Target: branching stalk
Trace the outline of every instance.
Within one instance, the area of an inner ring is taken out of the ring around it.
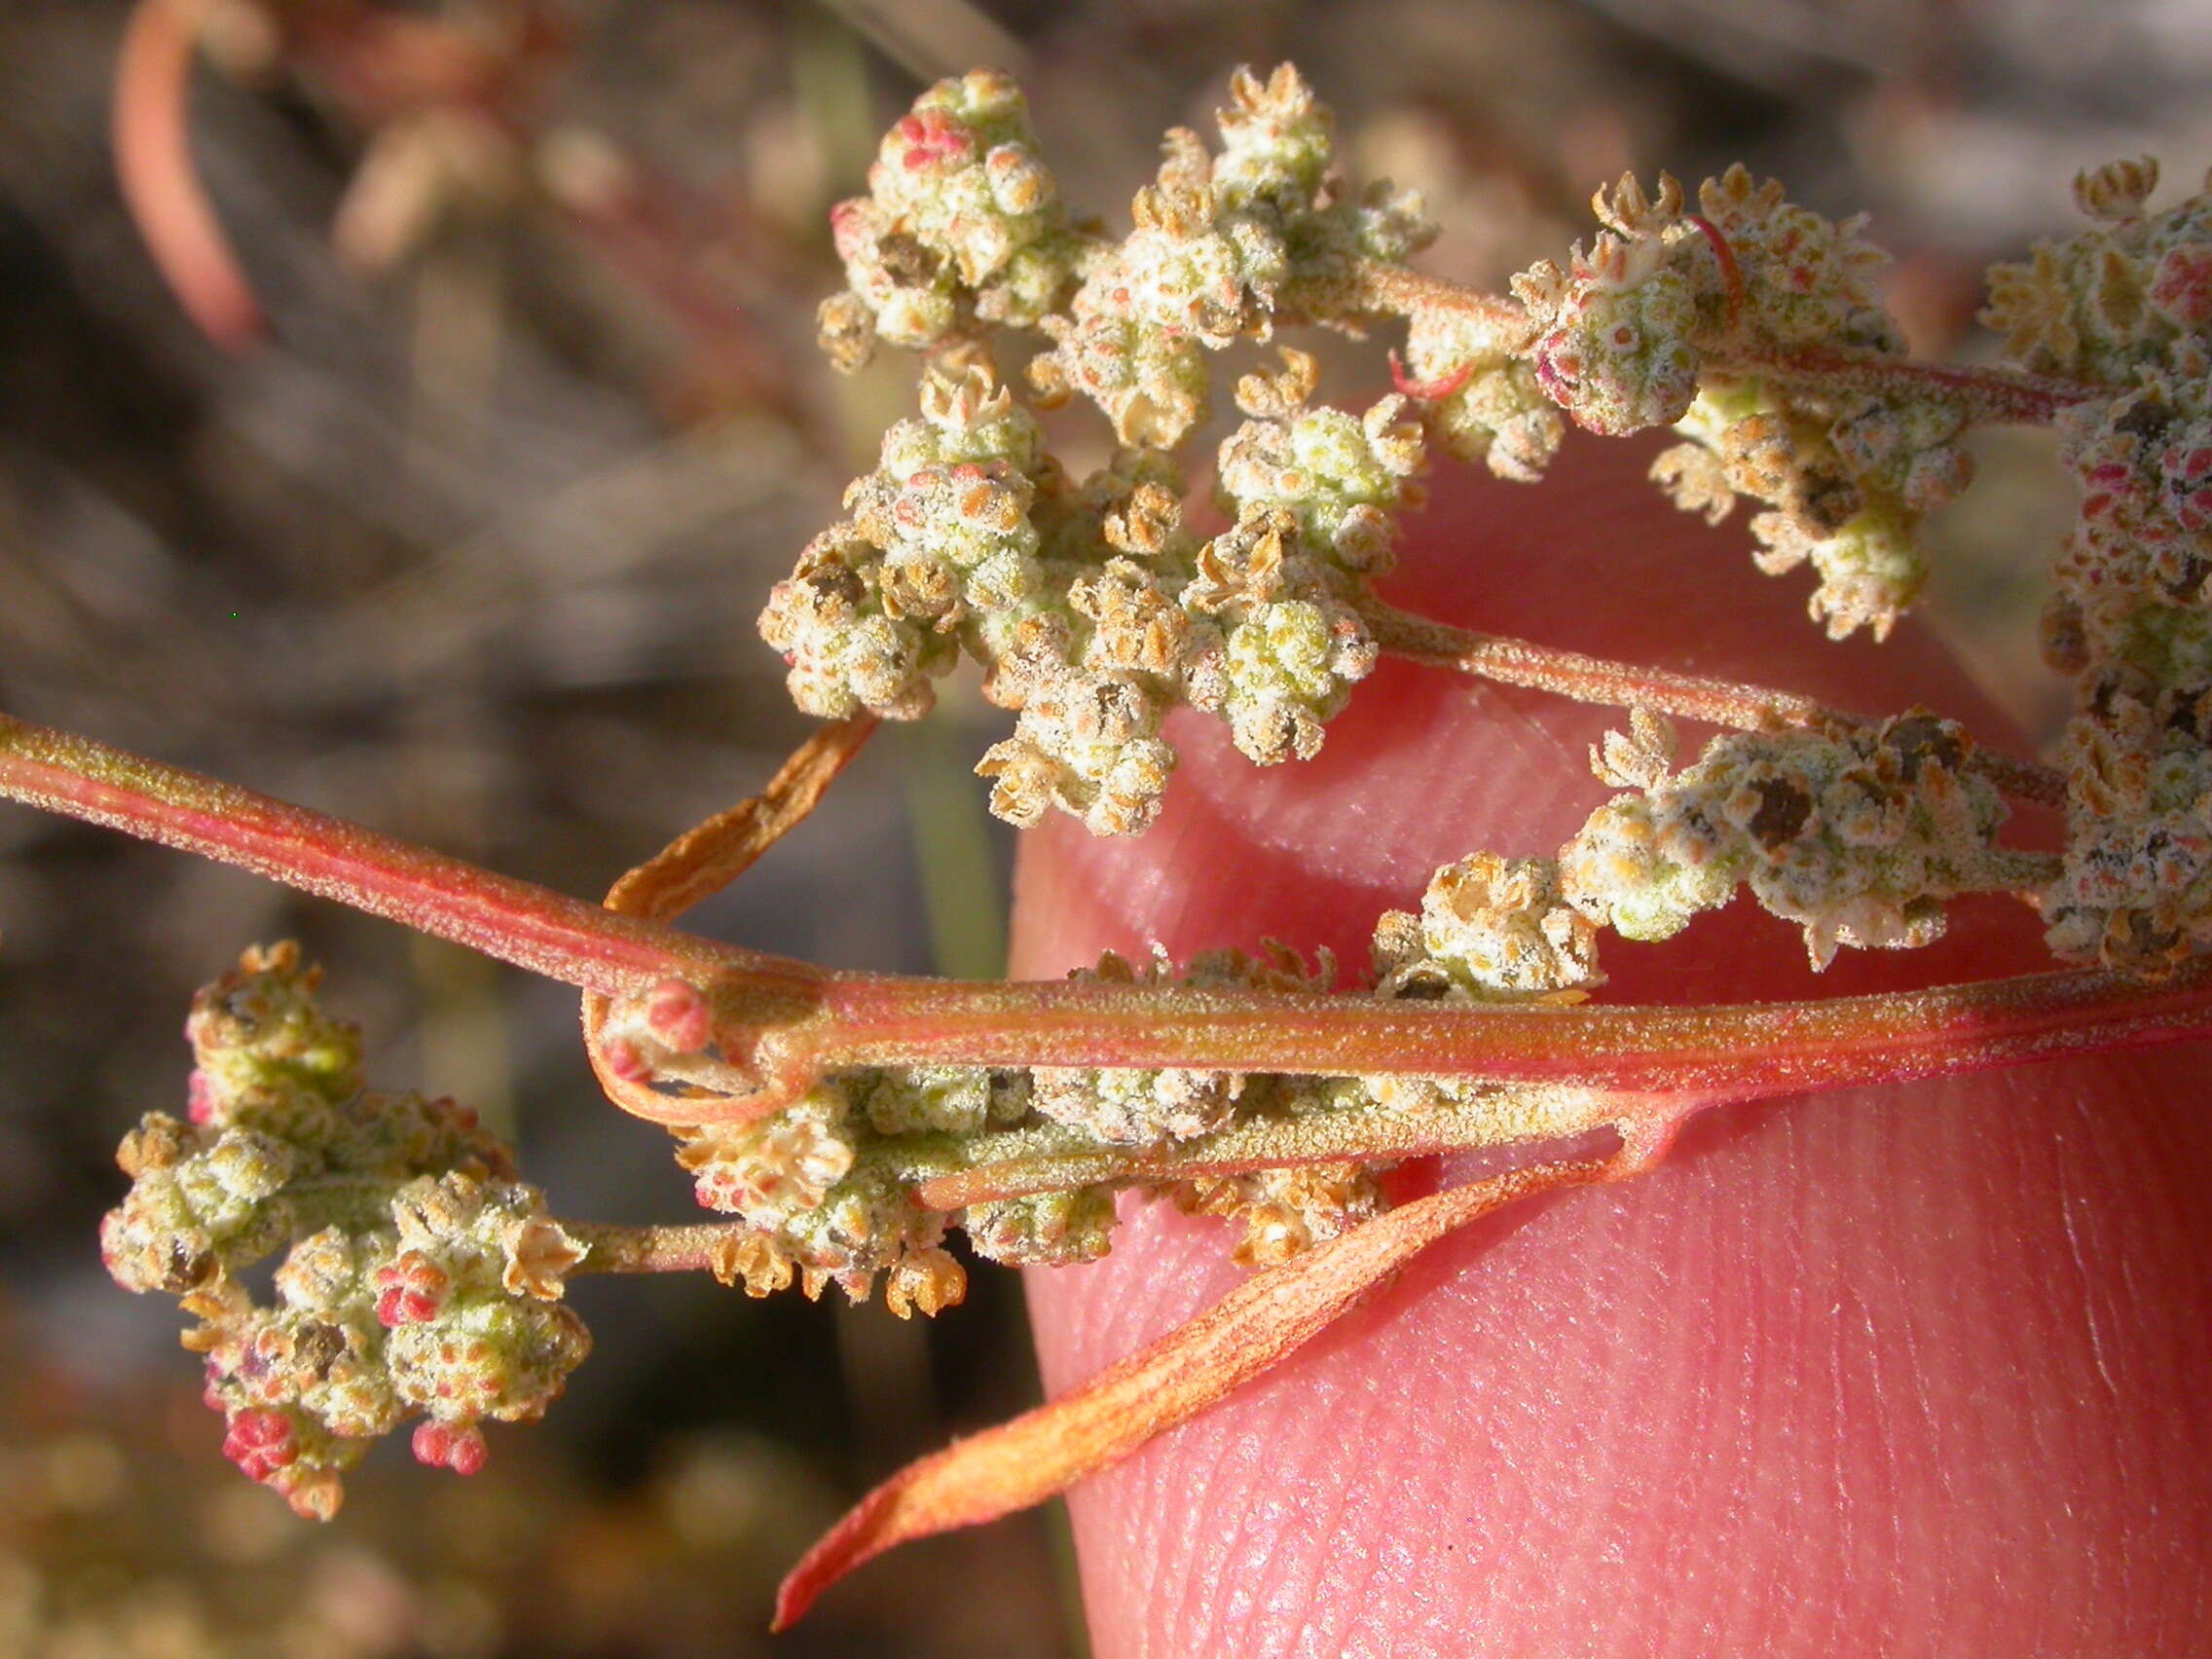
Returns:
[[[1595,705],[1633,708],[1754,733],[1788,726],[1852,728],[1872,722],[1827,707],[1802,694],[1589,656],[1530,642],[1459,628],[1370,600],[1361,610],[1381,648],[1409,661]],[[2037,763],[1977,749],[1967,762],[2013,797],[2055,806],[2065,801],[2065,780],[2058,772]]]
[[[756,1231],[744,1221],[674,1225],[643,1225],[565,1221],[563,1230],[588,1248],[584,1258],[569,1271],[572,1274],[595,1273],[621,1274],[715,1271],[720,1247]]]
[[[800,1006],[810,1000],[823,976],[807,965],[697,938],[595,905],[328,816],[97,743],[0,716],[0,794],[232,865],[569,983],[615,995],[636,993],[668,977],[714,977],[732,999],[766,997]]]
[[[1933,362],[1829,348],[1802,349],[1786,355],[1717,356],[1712,363],[1716,371],[1762,379],[1788,387],[1816,392],[1880,393],[1926,399],[1932,396],[1963,407],[1972,420],[2005,424],[2047,425],[2060,410],[2073,404],[2112,395],[2110,388],[2066,379],[1991,366]]]
[[[1422,311],[1443,311],[1477,321],[1494,330],[1502,340],[1526,337],[1530,322],[1525,309],[1509,297],[1490,294],[1452,280],[1384,261],[1363,259],[1356,263],[1349,302],[1353,309],[1409,318]]]
[[[2100,970],[2066,971],[1926,989],[1797,1002],[1701,1007],[1501,1005],[1452,1008],[1311,994],[1267,994],[1183,986],[1117,986],[1074,981],[983,983],[838,976],[825,982],[820,1013],[773,1034],[777,1069],[908,1065],[1158,1067],[1330,1075],[1431,1076],[1657,1092],[1684,1090],[1742,1099],[1940,1075],[2072,1053],[2174,1041],[2212,1033],[2212,965],[2191,964],[2155,982]]]
[[[763,1117],[831,1071],[889,1065],[1149,1067],[1346,1075],[1429,1076],[1751,1098],[2193,1037],[2212,1030],[2212,967],[2193,964],[2158,981],[2088,969],[1910,992],[1740,1007],[1440,1007],[1349,997],[1075,982],[966,982],[829,972],[629,917],[204,777],[0,717],[0,793],[218,859],[605,995],[637,995],[671,976],[695,982],[708,997],[723,1060],[762,1080],[757,1095],[699,1099],[644,1091],[620,1104],[657,1122],[686,1124]]]

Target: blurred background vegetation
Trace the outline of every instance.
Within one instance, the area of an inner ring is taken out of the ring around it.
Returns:
[[[204,0],[185,100],[192,164],[240,257],[266,326],[226,350],[189,322],[119,193],[110,130],[128,7],[117,0],[0,0],[0,704],[583,894],[760,782],[802,732],[751,618],[911,393],[905,363],[837,383],[812,350],[812,307],[837,283],[824,214],[859,184],[877,135],[926,80],[986,62],[1020,75],[1068,197],[1119,223],[1167,124],[1203,124],[1234,63],[1298,59],[1335,107],[1350,164],[1427,189],[1448,230],[1424,264],[1487,283],[1586,233],[1588,190],[1628,167],[1696,177],[1741,158],[1827,213],[1869,208],[1921,347],[1966,350],[1982,264],[2064,224],[2076,167],[2152,147],[2186,178],[2212,154],[2212,18],[2202,0]],[[977,1273],[972,1303],[930,1327],[687,1282],[578,1284],[599,1347],[544,1426],[494,1434],[491,1469],[464,1484],[380,1451],[332,1527],[308,1529],[224,1465],[169,1305],[127,1298],[99,1271],[93,1227],[121,1190],[111,1149],[140,1112],[181,1105],[185,1001],[249,941],[295,935],[329,968],[329,1004],[366,1027],[373,1079],[457,1094],[506,1126],[564,1215],[681,1220],[688,1202],[662,1137],[600,1103],[579,1055],[570,994],[239,875],[12,808],[0,812],[0,1657],[742,1655],[761,1651],[769,1588],[816,1527],[894,1463],[1025,1403],[1035,1386],[1013,1275]],[[998,968],[1010,850],[967,772],[995,717],[964,688],[929,723],[881,736],[816,820],[695,920],[703,930],[842,966],[986,974]],[[839,1592],[780,1654],[1076,1654],[1081,1621],[1052,1520],[1031,1517],[887,1560]],[[2053,691],[2023,649],[2053,522],[2032,437],[1987,444],[1982,486],[1945,515],[1939,623],[2031,725],[2051,718]],[[127,85],[158,120],[159,73]]]

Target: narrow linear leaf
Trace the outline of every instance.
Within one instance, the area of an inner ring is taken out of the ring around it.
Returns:
[[[694,828],[617,880],[606,896],[605,906],[617,913],[669,921],[728,885],[813,810],[844,766],[856,756],[880,721],[866,714],[822,725],[793,753],[762,792]]]
[[[1327,1328],[1382,1279],[1446,1235],[1527,1196],[1600,1178],[1615,1168],[1612,1159],[1536,1164],[1419,1199],[1249,1280],[1205,1312],[1104,1372],[1073,1393],[914,1462],[871,1492],[811,1548],[781,1585],[772,1628],[780,1632],[794,1623],[830,1585],[864,1563],[903,1542],[995,1519],[1044,1500],[1125,1458],[1158,1435],[1197,1416]]]

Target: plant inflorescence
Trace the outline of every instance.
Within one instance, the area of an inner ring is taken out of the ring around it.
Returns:
[[[1600,190],[1594,240],[1487,296],[1408,267],[1436,230],[1413,194],[1341,176],[1327,110],[1291,68],[1235,77],[1215,144],[1177,129],[1119,239],[1063,200],[1013,82],[982,71],[932,87],[884,138],[867,189],[832,215],[848,285],[821,308],[823,346],[847,370],[888,346],[921,352],[919,400],[759,616],[800,708],[828,722],[760,796],[685,835],[589,906],[85,742],[10,723],[0,730],[0,790],[247,865],[579,985],[592,1062],[616,1104],[670,1127],[710,1225],[639,1229],[558,1220],[468,1113],[449,1102],[365,1092],[351,1033],[319,1012],[295,952],[254,952],[195,1003],[191,1121],[152,1115],[124,1143],[132,1188],[103,1236],[118,1280],[183,1297],[234,1461],[319,1517],[367,1441],[417,1415],[416,1455],[466,1474],[484,1459],[481,1420],[535,1418],[589,1346],[562,1293],[575,1272],[703,1268],[757,1296],[794,1285],[935,1314],[964,1294],[950,1233],[988,1262],[1081,1264],[1110,1248],[1117,1194],[1137,1189],[1232,1221],[1256,1287],[1066,1400],[906,1471],[848,1516],[787,1585],[787,1618],[837,1573],[897,1540],[1033,1502],[1193,1414],[1306,1338],[1415,1249],[1530,1191],[1635,1173],[1703,1106],[1844,1081],[1921,1075],[2212,1027],[2212,193],[2154,211],[2157,166],[2129,161],[2080,177],[2087,230],[1992,273],[1988,322],[2012,367],[1930,364],[1907,354],[1863,221],[1831,222],[1748,173]],[[980,758],[994,812],[1021,826],[1060,811],[1101,835],[1142,833],[1171,782],[1170,711],[1215,716],[1256,764],[1301,761],[1384,653],[1623,710],[1591,764],[1608,794],[1550,856],[1472,848],[1378,925],[1363,972],[1286,948],[1100,964],[1063,984],[977,985],[841,975],[682,935],[666,925],[800,820],[878,722],[925,715],[939,679],[971,660],[1014,726]],[[1827,635],[1887,634],[1924,583],[1919,520],[1969,485],[1968,428],[1990,421],[2053,424],[2081,489],[2044,644],[2078,694],[2054,768],[2000,755],[1928,709],[1862,719],[1794,696],[1447,627],[1393,608],[1374,590],[1435,460],[1537,482],[1571,424],[1605,435],[1673,428],[1653,477],[1675,504],[1717,524],[1749,498],[1758,569],[1796,581]],[[1656,940],[1742,894],[1803,933],[1810,957],[1929,943],[1961,894],[2011,894],[2041,910],[2058,972],[1939,990],[1761,1008],[1648,1010],[1601,1002],[1603,935]],[[1417,1153],[1599,1138],[1615,1146],[1394,1205],[1386,1170]],[[1318,402],[1319,364],[1276,333],[1314,326],[1360,338],[1399,328],[1391,392],[1355,411]],[[1112,450],[1082,478],[1055,460],[1040,414],[1077,399],[1095,406]],[[1275,348],[1230,387],[1239,417],[1206,466],[1188,451],[1213,410],[1222,352]],[[2013,803],[2064,808],[2064,851],[2038,853],[2001,838]],[[280,1253],[271,1304],[247,1294],[243,1271]],[[1685,760],[1677,720],[1723,728]]]

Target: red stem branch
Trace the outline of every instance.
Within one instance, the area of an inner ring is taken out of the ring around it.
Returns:
[[[1873,353],[1858,353],[1830,348],[1809,348],[1779,355],[1714,356],[1713,366],[1725,372],[1755,377],[1810,390],[1932,396],[1963,404],[1974,419],[2023,424],[2048,424],[2063,407],[2114,394],[2108,387],[1987,366],[1931,362]]]
[[[723,1059],[762,1080],[753,1097],[623,1102],[644,1116],[679,1123],[763,1116],[830,1071],[887,1065],[1128,1067],[1556,1082],[1634,1094],[1747,1099],[2212,1035],[2212,961],[2194,962],[2160,982],[2083,970],[1898,993],[1803,1002],[1714,1007],[1440,1007],[1371,999],[1077,981],[970,982],[845,975],[704,940],[567,897],[254,793],[0,716],[0,794],[218,859],[605,995],[637,995],[673,974],[708,992]]]
[[[116,62],[112,136],[121,192],[155,262],[194,323],[217,344],[236,352],[253,345],[264,332],[263,314],[229,244],[191,160],[187,106],[194,34],[194,11],[187,0],[138,0],[126,28]]]
[[[2155,983],[2097,970],[2075,970],[1919,990],[1796,1002],[1701,1007],[1606,1006],[1442,1008],[1371,999],[1070,981],[989,983],[837,977],[824,982],[820,1012],[763,1039],[768,1076],[785,1077],[873,1065],[1082,1066],[1471,1078],[1501,1082],[1555,1082],[1640,1094],[1690,1093],[1737,1100],[1938,1075],[2045,1058],[2212,1035],[2212,962],[2199,962]]]
[[[1862,718],[1828,708],[1802,694],[1590,656],[1523,640],[1456,627],[1371,599],[1361,610],[1380,647],[1408,661],[1595,705],[1633,708],[1754,733],[1784,726],[1860,726],[1871,723]],[[2064,775],[2039,763],[1976,749],[1968,762],[2009,795],[2049,805],[2063,805],[2067,797]]]
[[[463,861],[203,776],[0,715],[0,794],[245,868],[569,983],[616,995],[640,992],[671,975],[718,981],[735,993],[767,991],[808,999],[822,974],[805,965],[716,943],[469,865]]]

